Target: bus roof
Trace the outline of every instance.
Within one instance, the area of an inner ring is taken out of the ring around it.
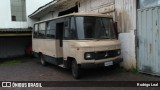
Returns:
[[[65,17],[72,16],[89,16],[102,17],[113,18],[104,14],[94,13],[71,13],[73,14],[69,14],[62,16],[49,19],[40,21],[35,23],[35,24],[44,22],[53,20]]]

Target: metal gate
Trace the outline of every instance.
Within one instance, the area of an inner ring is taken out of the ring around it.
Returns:
[[[153,7],[144,9],[139,9],[138,12],[138,25],[137,23],[138,28],[137,32],[138,36],[138,41],[137,56],[138,62],[137,60],[138,70],[141,72],[154,75],[159,75],[160,77],[160,6],[155,6],[157,7]]]

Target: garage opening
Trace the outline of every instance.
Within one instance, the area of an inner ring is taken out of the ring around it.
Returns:
[[[62,16],[68,14],[75,12],[78,12],[78,5],[76,5],[76,6],[64,11],[60,12],[59,12],[58,16]]]
[[[27,55],[26,50],[31,47],[32,43],[32,37],[30,36],[2,36],[4,37],[0,37],[0,59],[4,59],[17,57],[24,56],[26,53]]]

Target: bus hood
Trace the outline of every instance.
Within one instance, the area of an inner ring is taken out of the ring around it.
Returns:
[[[116,49],[120,49],[120,42],[117,40],[86,40],[84,41],[79,41],[74,43],[75,47],[78,48],[94,48],[95,50],[95,51],[110,50]]]

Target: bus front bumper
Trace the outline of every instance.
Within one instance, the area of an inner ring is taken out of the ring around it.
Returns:
[[[110,60],[104,61],[96,60],[95,63],[85,63],[81,64],[81,68],[93,68],[102,67],[106,67],[118,64],[124,61],[123,60],[122,58],[118,58],[114,60]]]

